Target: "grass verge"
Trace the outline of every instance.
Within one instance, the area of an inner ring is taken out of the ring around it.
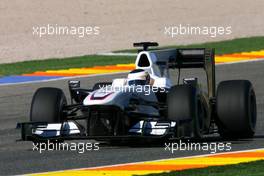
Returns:
[[[134,62],[135,57],[127,56],[107,56],[92,55],[84,56],[73,57],[62,59],[52,59],[20,62],[8,64],[0,64],[0,75],[17,75],[25,73],[31,73],[37,71],[44,71],[50,69],[63,69],[72,68],[89,67],[97,65],[104,65],[121,64],[130,63]],[[188,45],[161,47],[159,48],[176,48],[174,47],[180,48],[184,47],[185,48],[192,48],[192,47],[196,48],[200,47],[209,48],[216,48],[216,54],[222,54],[238,52],[247,51],[252,51],[264,49],[264,37],[252,37],[250,38],[243,38],[231,40],[216,42]],[[136,52],[135,48],[134,50],[122,50],[122,52]]]
[[[85,56],[73,57],[62,59],[51,59],[34,61],[30,61],[20,62],[8,64],[0,64],[0,75],[17,75],[25,73],[31,73],[37,71],[53,70],[62,69],[75,68],[88,67],[106,65],[120,64],[133,63],[135,59],[134,57],[126,56],[106,56],[92,55],[89,55]]]
[[[184,45],[174,45],[163,47],[159,47],[160,49],[169,48],[215,48],[216,55],[217,54],[224,54],[241,52],[254,51],[264,49],[264,37],[262,36],[258,36],[256,37],[245,38],[241,38],[230,40],[221,41],[215,42],[211,42],[198,44]],[[132,49],[130,50],[125,50],[115,51],[118,52],[135,52],[138,50]]]
[[[264,174],[264,160],[260,160],[260,161],[251,162],[232,165],[220,166],[214,166],[206,168],[198,169],[194,169],[179,171],[175,171],[167,173],[155,174],[145,175],[148,176],[263,176]]]

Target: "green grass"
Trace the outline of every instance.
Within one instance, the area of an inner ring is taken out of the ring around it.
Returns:
[[[264,176],[264,160],[260,160],[260,161],[251,162],[247,163],[243,163],[234,165],[218,166],[214,166],[200,169],[194,169],[179,171],[175,171],[167,173],[154,174],[146,175],[147,176]]]
[[[35,71],[40,71],[61,69],[74,68],[88,67],[95,66],[118,64],[133,63],[135,59],[134,57],[124,56],[105,56],[91,55],[87,55],[89,56],[84,56],[74,57],[62,59],[52,59],[33,61],[28,61],[15,63],[7,64],[0,64],[0,75],[17,75],[25,73],[31,73]]]
[[[211,42],[198,44],[184,45],[174,45],[163,47],[159,47],[160,49],[169,48],[215,48],[215,49],[216,54],[224,54],[231,53],[251,51],[255,51],[259,50],[264,49],[264,39],[263,35],[258,37],[242,38],[230,40],[215,42]],[[135,52],[138,50],[133,49],[131,50],[125,50],[115,51],[118,52]]]
[[[20,62],[8,64],[0,64],[0,75],[17,75],[25,73],[31,73],[37,71],[44,71],[50,69],[63,69],[72,68],[89,67],[97,65],[108,65],[121,63],[125,64],[126,63],[130,63],[134,62],[135,58],[134,56],[107,56],[89,55],[87,56],[80,56],[61,59],[51,59],[34,61],[30,61]],[[222,54],[238,52],[247,51],[252,51],[264,49],[264,37],[252,37],[250,38],[244,38],[224,41],[199,44],[174,46],[160,47],[161,48],[176,48],[174,47],[181,48],[183,47],[188,48],[195,48],[199,47],[210,48],[216,48],[216,54]],[[135,48],[132,50],[122,50],[122,52],[136,52]]]

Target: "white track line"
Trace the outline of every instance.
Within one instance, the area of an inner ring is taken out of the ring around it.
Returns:
[[[67,77],[57,78],[45,80],[41,80],[31,81],[16,83],[8,83],[0,84],[0,88],[2,86],[9,86],[16,85],[27,84],[40,83],[54,81],[62,80],[73,79],[79,78],[94,77],[108,75],[113,75],[125,73],[128,73],[128,71],[124,72],[109,73],[101,74],[85,75],[77,76]],[[264,57],[263,59],[256,59],[240,61],[233,62],[223,63],[216,64],[216,66],[227,65],[241,63],[256,62],[260,61],[264,61]],[[112,53],[115,54],[117,53]],[[123,54],[125,54],[124,52]]]
[[[37,174],[54,173],[58,173],[68,171],[73,171],[89,169],[98,169],[108,167],[112,167],[128,165],[141,164],[147,162],[156,162],[172,160],[179,159],[197,158],[202,157],[213,156],[223,154],[229,154],[240,153],[254,151],[264,150],[264,148],[258,148],[256,149],[252,149],[244,150],[229,152],[221,152],[213,154],[209,154],[195,155],[191,156],[179,157],[163,159],[151,160],[136,162],[126,163],[118,164],[108,165],[92,167],[86,167],[82,168],[70,169],[54,171],[45,172],[35,173],[30,173],[33,174]]]

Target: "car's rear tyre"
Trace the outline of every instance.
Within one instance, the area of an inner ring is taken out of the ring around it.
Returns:
[[[94,84],[93,89],[94,90],[95,90],[108,86],[112,85],[112,83],[110,82],[101,82]]]
[[[178,86],[173,86],[170,90],[167,96],[168,113],[168,119],[174,121],[178,122],[182,121],[186,121],[190,120],[192,122],[193,134],[195,138],[201,138],[202,136],[202,130],[203,126],[202,121],[203,115],[198,113],[202,113],[201,110],[203,110],[198,108],[203,106],[199,106],[200,102],[197,93],[196,88],[190,85],[176,85]]]
[[[35,93],[32,100],[31,106],[30,117],[30,121],[33,122],[42,122],[55,123],[62,122],[65,117],[65,113],[63,113],[63,107],[67,104],[65,95],[64,94],[62,90],[57,88],[52,88],[46,87],[48,88],[39,88]]]
[[[228,81],[224,81],[220,83],[217,90],[216,103],[216,109],[218,120],[218,126],[220,135],[224,138],[250,138],[254,136],[257,116],[256,103],[256,99],[254,90],[250,81],[246,80],[232,80]]]

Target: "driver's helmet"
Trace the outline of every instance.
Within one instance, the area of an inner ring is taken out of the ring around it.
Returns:
[[[128,79],[127,81],[128,85],[148,85],[150,81],[150,77],[149,73],[142,69],[134,69],[136,70],[132,70],[128,75]]]

